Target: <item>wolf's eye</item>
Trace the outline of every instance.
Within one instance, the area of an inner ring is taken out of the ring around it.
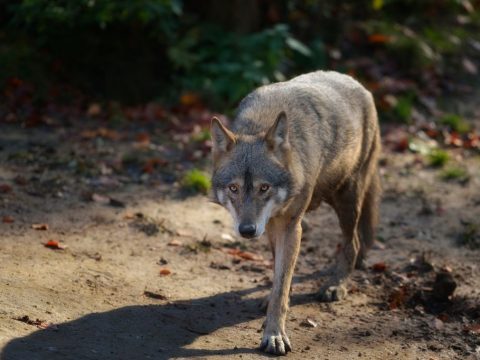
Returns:
[[[234,184],[230,184],[228,187],[231,192],[233,193],[237,193],[238,191],[238,186]]]
[[[266,184],[262,184],[260,187],[260,191],[263,192],[265,192],[269,190],[270,189],[270,185]]]

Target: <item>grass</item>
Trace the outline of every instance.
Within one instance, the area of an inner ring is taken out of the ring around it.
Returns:
[[[469,180],[470,176],[467,171],[463,168],[456,166],[458,167],[451,167],[446,169],[442,171],[441,176],[442,179],[446,181],[455,181],[466,182]]]
[[[192,169],[187,172],[184,176],[182,180],[182,184],[183,188],[189,191],[194,192],[198,192],[206,194],[211,187],[211,182],[209,176],[203,172],[197,169]]]
[[[410,123],[413,107],[414,98],[411,94],[407,94],[398,98],[397,102],[393,109],[394,114],[403,122],[406,123]]]
[[[203,142],[208,140],[211,138],[210,131],[207,129],[205,129],[201,131],[192,135],[192,140],[198,142]]]
[[[450,157],[449,153],[447,151],[440,149],[433,149],[428,155],[428,157],[429,165],[433,167],[442,167],[449,161]]]
[[[440,120],[441,124],[449,126],[452,130],[461,134],[464,134],[469,132],[470,131],[470,127],[469,123],[464,120],[461,116],[454,114],[445,114]]]
[[[470,223],[469,222],[464,224],[464,228],[462,232],[458,235],[458,243],[462,246],[467,247],[471,249],[480,249],[480,236],[478,224]]]

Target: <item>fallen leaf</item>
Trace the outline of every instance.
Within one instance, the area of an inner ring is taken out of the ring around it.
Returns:
[[[137,216],[134,213],[128,212],[124,214],[123,219],[128,220],[134,219]]]
[[[92,193],[91,196],[91,200],[98,203],[107,204],[110,202],[110,198],[107,196],[95,193]]]
[[[80,136],[85,139],[92,139],[97,137],[101,137],[112,140],[118,140],[122,137],[121,136],[117,131],[108,129],[106,128],[98,128],[100,129],[92,130],[87,130],[80,132]]]
[[[160,268],[159,274],[162,276],[170,275],[171,274],[171,270],[170,270],[167,268],[162,268],[161,270]]]
[[[108,196],[99,194],[97,193],[93,193],[89,196],[91,200],[100,204],[109,205],[113,207],[117,207],[121,208],[125,207],[125,203],[119,200],[112,198]]]
[[[10,185],[6,184],[0,184],[0,193],[8,193],[12,192],[13,188]]]
[[[190,92],[185,92],[180,98],[180,103],[185,106],[192,106],[200,103],[200,99],[198,95],[194,93]]]
[[[148,133],[144,132],[137,134],[135,138],[135,141],[143,145],[148,145],[150,142],[150,136]]]
[[[18,175],[14,178],[14,182],[18,185],[23,186],[27,184],[28,182],[28,180],[24,177],[20,175]]]
[[[22,317],[15,318],[13,319],[30,325],[31,325],[35,326],[41,329],[50,329],[57,330],[58,326],[39,319],[34,320],[30,319],[28,315],[26,315]]]
[[[387,268],[387,265],[383,262],[379,262],[372,265],[372,270],[376,272],[385,272]]]
[[[179,229],[177,230],[176,231],[176,235],[180,236],[181,237],[193,237],[194,235],[192,231],[184,229]]]
[[[377,33],[378,34],[371,34],[368,38],[369,43],[380,44],[386,43],[390,41],[390,37],[386,35]]]
[[[466,332],[470,332],[476,334],[480,334],[480,323],[475,324],[467,325],[466,325],[463,330]]]
[[[221,235],[221,239],[225,241],[232,242],[234,242],[234,239],[230,234],[226,233],[222,233]]]
[[[91,117],[94,117],[100,115],[102,111],[101,105],[97,103],[91,103],[88,108],[87,111],[87,115]]]
[[[178,239],[175,239],[175,238],[171,240],[168,244],[168,246],[182,246],[183,244],[183,242]]]
[[[2,221],[4,223],[12,223],[14,222],[14,218],[11,216],[5,215],[7,216],[3,216]]]
[[[49,228],[48,224],[32,224],[32,229],[37,230],[42,230],[44,231],[49,229]]]
[[[160,158],[154,158],[147,160],[142,169],[142,171],[148,174],[150,174],[154,172],[155,168],[156,168],[167,165],[168,163],[169,162],[165,160]]]
[[[255,254],[251,252],[246,251],[242,251],[239,249],[226,249],[227,254],[235,256],[245,260],[260,261],[264,260],[262,259],[264,258],[260,255]]]
[[[307,318],[300,323],[300,325],[305,327],[316,328],[318,326],[317,322],[312,319],[307,317]]]
[[[60,244],[58,241],[54,240],[50,240],[45,243],[44,244],[45,247],[56,250],[63,250],[67,247],[65,246]]]
[[[164,295],[148,291],[144,291],[144,296],[154,299],[159,300],[167,300],[167,297]]]
[[[390,294],[388,302],[390,311],[391,310],[393,310],[403,306],[405,303],[407,299],[407,295],[408,295],[406,288],[402,286],[402,287],[399,288],[395,290]]]
[[[140,219],[144,217],[144,215],[142,213],[138,212],[134,213],[129,212],[125,213],[124,218],[125,219],[129,220],[134,219]]]

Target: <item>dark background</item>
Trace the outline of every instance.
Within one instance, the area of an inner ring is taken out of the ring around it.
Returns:
[[[3,89],[0,117],[23,121],[35,111],[45,113],[50,104],[84,104],[90,100],[115,101],[128,105],[145,103],[153,100],[170,105],[186,102],[199,101],[219,111],[230,111],[245,94],[261,84],[283,80],[297,74],[318,69],[332,69],[355,75],[375,94],[387,119],[410,121],[412,109],[422,97],[463,96],[477,74],[480,55],[480,2],[472,0],[358,0],[354,1],[270,0],[210,0],[206,1],[182,0],[25,0],[0,2],[0,83]],[[385,95],[394,95],[397,101],[384,101]],[[22,94],[11,94],[20,87]]]

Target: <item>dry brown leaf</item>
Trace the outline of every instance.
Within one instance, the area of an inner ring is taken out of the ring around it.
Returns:
[[[87,111],[87,115],[93,117],[98,116],[101,114],[102,110],[102,108],[100,104],[98,103],[91,103],[88,108]]]
[[[465,326],[464,329],[465,332],[470,332],[476,334],[480,334],[480,323],[476,323],[478,324],[473,324]]]
[[[368,37],[368,41],[371,43],[380,44],[386,43],[390,41],[390,37],[386,35],[377,33],[378,34],[373,34]]]
[[[136,135],[135,140],[136,142],[144,145],[148,145],[150,142],[150,136],[148,133],[144,132],[143,132]]]
[[[377,262],[379,263],[375,263],[372,267],[372,270],[376,272],[385,272],[387,268],[387,264],[386,266],[385,262]]]
[[[45,247],[55,250],[63,250],[67,247],[57,242],[59,241],[54,240],[50,240],[45,243],[44,244]]]
[[[145,290],[144,292],[144,296],[154,299],[159,300],[167,300],[167,297],[164,295],[148,291]]]
[[[396,309],[403,306],[407,300],[408,294],[406,288],[402,286],[391,293],[389,297],[389,309],[392,310]]]
[[[53,329],[58,329],[58,326],[39,319],[34,320],[30,319],[28,315],[24,315],[26,316],[15,318],[14,317],[15,320],[31,325],[35,326],[41,329],[48,329],[46,328]]]
[[[183,242],[178,239],[175,238],[171,240],[168,244],[168,246],[182,246],[183,244]]]
[[[13,189],[10,185],[6,184],[0,184],[0,193],[9,193],[13,191]]]
[[[166,276],[171,274],[171,270],[170,270],[167,268],[162,268],[161,270],[160,268],[159,274],[162,276]]]
[[[239,249],[230,249],[226,249],[227,254],[235,256],[245,260],[259,261],[263,261],[263,257],[260,255],[247,251],[243,251]]]
[[[32,224],[32,229],[36,230],[40,230],[45,231],[49,229],[49,225],[47,224],[41,223],[43,224]]]
[[[7,216],[3,216],[2,221],[4,223],[14,223],[14,221],[15,221],[13,217],[11,216],[5,215]]]
[[[176,235],[180,236],[181,237],[194,237],[194,235],[192,231],[185,229],[179,229],[177,230],[176,231]]]

